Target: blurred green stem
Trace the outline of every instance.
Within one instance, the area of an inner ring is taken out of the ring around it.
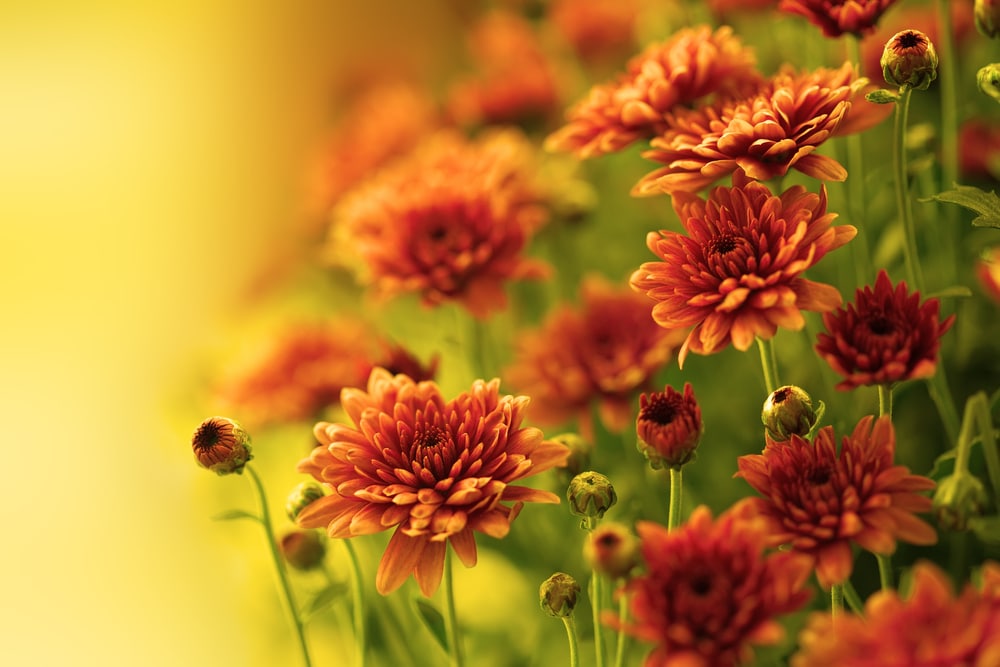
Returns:
[[[890,555],[875,554],[879,568],[880,584],[882,590],[890,590],[894,588],[891,557]]]
[[[879,416],[885,416],[892,417],[893,397],[893,389],[891,384],[877,384],[879,407]]]
[[[625,650],[627,638],[623,628],[627,618],[628,608],[628,598],[624,590],[621,590],[618,602],[619,606],[618,623],[619,627],[617,633],[616,649],[614,667],[622,667],[624,663]],[[619,581],[624,585],[624,580]]]
[[[897,209],[902,221],[904,241],[904,260],[908,282],[911,290],[924,291],[923,279],[919,263],[918,248],[910,198],[907,170],[906,147],[906,135],[910,100],[912,93],[912,88],[906,84],[900,87],[895,109],[894,128],[894,142],[893,163]]]
[[[937,0],[936,5],[938,22],[937,49],[939,56],[939,78],[938,85],[940,94],[941,124],[941,185],[943,190],[954,186],[958,179],[957,98],[956,75],[955,65],[956,59],[953,36],[953,26],[950,0]],[[946,207],[945,218],[948,223],[954,222],[955,207]],[[954,226],[950,224],[945,226],[950,236],[954,230]]]
[[[768,395],[776,390],[779,384],[776,359],[775,358],[773,344],[773,338],[765,340],[757,336],[756,341],[759,349],[764,380]]]
[[[994,498],[1000,497],[1000,454],[991,416],[989,399],[984,392],[979,392],[969,399],[970,403],[974,402],[974,410],[977,420],[983,449],[983,453],[987,468],[987,473],[993,488]]]
[[[848,199],[848,210],[851,221],[857,229],[857,234],[851,245],[852,255],[855,271],[855,280],[858,285],[868,284],[871,261],[868,245],[866,225],[860,224],[863,217],[864,207],[866,202],[864,165],[861,133],[854,133],[846,136],[848,178],[846,182]],[[859,37],[847,34],[846,41],[849,61],[860,71],[861,54]]]
[[[351,576],[352,606],[356,648],[357,652],[356,663],[359,667],[365,667],[366,661],[366,634],[365,611],[360,563],[350,538],[341,540],[345,547],[350,561]]]
[[[261,480],[252,465],[248,464],[244,467],[251,479],[260,513],[259,520],[263,527],[279,583],[282,602],[287,616],[295,629],[304,665],[311,667],[311,660],[305,634],[304,625],[300,616],[288,578],[286,569],[279,550],[274,538],[273,528],[264,488]]]
[[[464,663],[462,648],[457,625],[457,619],[453,586],[451,547],[446,545],[443,585],[443,593],[445,600],[445,629],[448,640],[450,664],[451,667],[461,667]]]
[[[667,525],[668,531],[674,530],[679,524],[679,519],[681,511],[681,495],[683,479],[682,474],[682,468],[678,467],[672,467],[669,469],[670,481],[668,516],[668,521]]]
[[[592,611],[593,629],[595,649],[596,667],[603,667],[605,663],[604,658],[604,642],[602,628],[600,622],[600,615],[602,595],[601,575],[596,570],[592,570],[590,584],[590,595]],[[587,517],[586,522],[588,533],[592,533],[598,522],[598,517]]]
[[[844,596],[847,604],[856,615],[863,616],[864,604],[855,588],[849,579],[843,584]]]
[[[844,586],[842,585],[833,585],[831,588],[831,615],[835,617],[843,613],[844,609]]]
[[[570,667],[579,667],[578,641],[574,616],[571,614],[562,618],[566,631],[569,645],[570,661]]]

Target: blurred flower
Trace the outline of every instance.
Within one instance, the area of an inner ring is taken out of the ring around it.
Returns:
[[[541,609],[553,617],[566,617],[572,615],[577,602],[581,587],[573,577],[561,572],[557,572],[544,581],[539,588],[539,600]]]
[[[841,391],[871,385],[888,385],[907,380],[931,377],[936,369],[940,338],[954,323],[954,314],[939,324],[939,300],[929,299],[921,304],[919,292],[909,293],[906,283],[902,280],[894,289],[884,268],[878,274],[874,288],[866,287],[856,291],[855,302],[833,312],[824,313],[823,319],[826,331],[818,334],[816,350],[843,379],[837,386]]]
[[[985,36],[991,38],[995,38],[1000,32],[1000,0],[975,0],[974,5],[974,20],[978,31]]]
[[[909,667],[926,667],[972,665],[983,667],[996,664],[1000,653],[1000,565],[989,560],[982,568],[983,585],[979,591],[968,583],[957,597],[948,575],[931,562],[922,561],[913,566],[912,587],[905,599],[895,590],[878,591],[867,600],[863,615],[839,615],[834,618],[828,613],[813,613],[799,637],[799,650],[791,659],[791,667],[873,667],[885,665],[905,665]]]
[[[499,395],[499,381],[475,381],[470,390],[447,402],[432,381],[417,383],[407,377],[375,368],[365,389],[344,389],[341,402],[352,424],[319,422],[314,429],[320,444],[298,467],[333,490],[301,511],[296,521],[304,528],[325,527],[333,539],[374,533],[396,527],[377,569],[376,588],[384,595],[398,588],[413,573],[422,592],[429,597],[440,583],[448,543],[467,568],[476,564],[477,552],[474,531],[502,539],[525,502],[559,502],[557,495],[513,484],[563,462],[568,453],[564,446],[544,440],[540,430],[521,426],[528,398]]]
[[[775,9],[779,0],[705,0],[713,16],[721,23],[729,22],[734,14],[755,12],[765,10]]]
[[[568,485],[572,478],[590,468],[590,463],[594,448],[594,444],[592,440],[585,439],[575,433],[565,433],[550,437],[551,441],[567,446],[569,452],[565,466],[557,468],[556,472],[566,479],[564,484]]]
[[[342,201],[335,214],[329,245],[333,262],[351,263],[360,259],[359,277],[372,284],[383,297],[406,292],[417,292],[426,305],[435,306],[447,301],[457,301],[478,318],[506,308],[505,283],[510,280],[545,276],[547,266],[522,254],[533,232],[548,219],[536,183],[536,152],[523,134],[512,129],[485,133],[473,142],[452,131],[441,131],[409,156],[386,169]]]
[[[196,430],[192,438],[192,447],[196,459],[200,465],[220,475],[235,473],[240,475],[247,462],[252,459],[250,434],[235,421],[226,417],[216,417],[205,419]]]
[[[611,431],[618,432],[625,428],[633,417],[635,395],[646,388],[653,375],[667,363],[683,336],[683,332],[664,330],[649,317],[650,301],[626,288],[615,288],[603,279],[590,276],[581,285],[582,307],[577,311],[566,305],[551,310],[540,329],[523,333],[518,337],[515,361],[505,372],[505,380],[532,397],[533,417],[541,423],[557,425],[576,417],[582,437],[592,440],[593,430],[591,405],[596,400],[601,421]]]
[[[671,231],[650,232],[646,244],[661,261],[644,263],[631,277],[632,286],[657,301],[652,310],[653,320],[667,329],[692,327],[678,355],[681,365],[689,351],[705,355],[716,353],[731,343],[740,351],[748,349],[756,337],[769,340],[780,327],[799,331],[805,323],[801,310],[825,312],[836,308],[842,300],[836,288],[801,278],[801,274],[829,252],[847,243],[857,232],[849,225],[831,226],[836,214],[828,213],[825,185],[818,195],[807,192],[803,186],[793,186],[777,197],[763,184],[750,180],[740,169],[733,176],[733,188],[719,187],[712,190],[707,201],[687,192],[676,192],[672,198],[674,207],[689,236]]]
[[[818,418],[817,411],[813,409],[812,400],[808,393],[796,386],[788,385],[779,388],[769,394],[763,406],[761,418],[768,436],[777,441],[785,441],[793,434],[806,437],[812,429]]]
[[[821,29],[826,37],[838,37],[846,33],[861,36],[872,33],[882,15],[896,0],[780,0],[778,10],[802,16]]]
[[[987,295],[997,303],[1000,304],[1000,246],[996,246],[985,251],[984,255],[977,261],[975,267],[976,275],[983,290]]]
[[[967,470],[960,470],[940,480],[932,500],[934,512],[939,526],[949,530],[964,531],[969,527],[970,520],[984,515],[989,502],[989,496],[982,482]]]
[[[644,6],[648,4],[650,0],[553,0],[547,7],[548,22],[563,38],[584,62],[610,62],[631,52],[636,38],[635,31],[636,23]]]
[[[892,85],[901,86],[905,85],[918,90],[926,90],[937,77],[938,57],[934,46],[925,33],[917,30],[907,29],[897,33],[886,42],[880,62],[886,82]]]
[[[958,148],[959,170],[965,178],[977,181],[1000,181],[1000,122],[982,117],[966,119],[959,127]]]
[[[567,490],[567,498],[570,510],[573,514],[586,518],[602,518],[607,510],[617,503],[617,495],[611,482],[605,475],[592,471],[585,471],[575,476],[571,481]]]
[[[567,111],[567,124],[548,137],[545,147],[550,150],[571,152],[583,159],[618,151],[638,140],[662,133],[667,127],[665,114],[675,108],[712,96],[728,99],[748,94],[762,83],[762,78],[755,69],[756,57],[733,33],[730,27],[720,27],[713,32],[708,26],[681,29],[665,42],[652,45],[629,61],[626,70],[615,82],[593,86],[587,97]]]
[[[907,468],[894,465],[895,435],[890,417],[865,417],[859,421],[852,434],[844,437],[838,452],[832,427],[823,427],[812,442],[794,434],[787,442],[776,442],[768,436],[763,454],[739,456],[737,477],[742,477],[764,497],[750,499],[751,505],[767,523],[772,544],[785,545],[814,559],[818,581],[825,588],[844,583],[853,569],[852,542],[876,554],[888,555],[894,552],[897,540],[923,545],[933,544],[938,539],[934,529],[914,514],[931,510],[931,499],[917,493],[934,488],[934,482],[928,478],[910,474]]]
[[[758,94],[742,99],[722,99],[694,109],[679,108],[665,115],[667,129],[651,141],[652,148],[642,156],[665,165],[644,176],[633,188],[633,195],[646,196],[654,194],[697,191],[740,168],[752,178],[763,181],[785,175],[791,167],[821,181],[844,181],[847,171],[834,158],[816,153],[816,149],[832,135],[859,132],[883,120],[892,112],[864,100],[863,94],[868,81],[857,77],[851,64],[847,63],[835,70],[821,68],[813,72],[796,73],[786,66]]]
[[[646,456],[652,469],[678,468],[693,460],[703,431],[700,408],[696,400],[690,383],[685,383],[682,394],[668,385],[663,391],[640,395],[640,408],[636,423],[639,450]]]
[[[595,572],[613,579],[627,578],[632,571],[640,562],[639,541],[633,533],[623,525],[615,522],[608,522],[595,527],[584,543],[584,558]]]
[[[322,563],[326,553],[326,548],[322,538],[315,530],[296,530],[285,533],[281,538],[278,545],[284,559],[295,569],[306,571],[318,568]]]
[[[809,561],[795,553],[765,554],[766,538],[758,523],[748,516],[744,504],[738,504],[714,520],[706,506],[696,507],[686,524],[671,532],[656,523],[642,521],[637,525],[646,571],[630,580],[623,589],[629,600],[631,621],[623,627],[627,633],[657,645],[642,663],[647,667],[734,667],[752,659],[752,644],[774,644],[780,641],[785,631],[775,617],[800,609],[812,595],[804,583],[809,575]],[[617,626],[616,619],[607,619]]]

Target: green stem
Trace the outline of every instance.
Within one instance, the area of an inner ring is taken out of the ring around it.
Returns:
[[[445,629],[448,640],[450,663],[450,667],[461,667],[464,663],[462,648],[457,625],[457,619],[453,586],[451,548],[446,545],[445,561],[442,587],[445,601]]]
[[[776,390],[779,385],[777,366],[773,348],[773,339],[764,340],[758,337],[756,340],[759,348],[762,368],[765,384],[768,394]]]
[[[682,467],[670,467],[670,480],[669,501],[668,512],[668,521],[667,525],[668,531],[674,530],[679,524],[679,518],[681,513]]]
[[[305,635],[304,624],[300,616],[288,578],[286,569],[274,537],[272,522],[262,481],[252,466],[248,464],[245,467],[254,488],[260,514],[259,518],[264,530],[281,591],[281,598],[285,612],[295,629],[304,665],[308,667],[312,664]]]
[[[894,588],[891,557],[890,555],[875,554],[878,565],[880,581],[881,590],[890,590]]]
[[[888,384],[877,384],[879,407],[879,416],[885,416],[892,417],[893,397],[893,390],[892,385]]]
[[[844,586],[842,585],[833,585],[831,588],[831,614],[835,617],[843,613],[844,609]]]
[[[848,209],[852,222],[857,229],[857,234],[850,246],[855,270],[855,280],[858,285],[868,284],[871,265],[866,226],[860,223],[864,216],[864,209],[866,202],[863,152],[861,134],[855,133],[846,137],[848,176],[846,183],[848,199]],[[860,39],[854,35],[846,35],[846,42],[849,61],[859,69],[861,60]]]
[[[628,598],[625,592],[620,590],[618,627],[614,667],[622,667],[624,663],[625,651],[627,637],[623,629],[627,618],[628,608]]]
[[[941,164],[942,190],[953,186],[958,181],[957,100],[957,83],[955,67],[956,59],[954,46],[950,0],[937,0],[938,33],[936,46],[939,54],[939,76],[938,83],[940,95],[941,121]],[[946,217],[952,219],[951,212],[958,210],[954,207],[947,207]],[[949,232],[954,228],[947,226]]]
[[[350,563],[351,575],[351,585],[353,606],[353,620],[357,653],[356,664],[360,667],[364,667],[366,663],[366,634],[365,611],[363,596],[362,578],[360,564],[356,552],[350,539],[343,539],[342,542],[346,548]]]
[[[604,667],[604,642],[602,628],[600,621],[600,614],[602,603],[602,581],[601,576],[596,570],[592,570],[590,584],[590,592],[595,650],[596,667]],[[592,533],[597,524],[597,517],[587,517],[587,527],[588,533]]]
[[[570,661],[570,667],[579,667],[578,641],[574,616],[571,614],[562,618],[566,631],[569,645]]]
[[[847,604],[856,615],[863,616],[864,608],[864,604],[855,588],[849,578],[844,584],[844,596]]]
[[[913,218],[908,179],[905,141],[908,119],[909,106],[912,90],[909,86],[905,85],[899,88],[899,97],[896,103],[894,123],[894,146],[893,163],[895,178],[895,192],[898,211],[903,224],[904,246],[904,259],[908,283],[912,290],[924,292],[923,278],[920,268],[915,226]]]
[[[1000,455],[991,417],[989,400],[984,392],[979,392],[969,400],[975,402],[975,408],[987,471],[995,496],[1000,495]]]
[[[946,433],[949,442],[956,442],[960,431],[960,424],[956,406],[946,376],[944,365],[939,363],[934,375],[926,380],[928,392],[937,409]]]

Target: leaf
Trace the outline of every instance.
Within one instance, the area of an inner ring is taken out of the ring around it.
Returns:
[[[992,516],[990,517],[976,517],[969,519],[968,525],[971,531],[985,544],[993,546],[1000,546],[1000,516]]]
[[[956,204],[980,214],[972,220],[972,226],[1000,228],[1000,199],[993,191],[985,192],[975,187],[955,184],[955,189],[942,192],[927,198],[920,198],[920,202],[936,201]]]
[[[930,471],[927,475],[929,478],[937,480],[944,476],[943,470],[941,470],[942,466],[949,461],[956,459],[957,455],[957,448],[952,448],[937,457]]]
[[[954,285],[934,292],[926,295],[926,298],[939,298],[937,299],[955,297],[970,297],[974,294],[968,287],[960,285]]]
[[[260,518],[255,514],[242,510],[235,509],[223,512],[212,517],[215,521],[227,521],[243,519],[248,519],[259,522]]]
[[[440,611],[428,600],[424,598],[414,596],[412,600],[414,606],[418,617],[444,651],[448,653],[449,651],[444,620]]]
[[[337,599],[343,597],[346,593],[349,587],[343,582],[333,582],[328,585],[316,593],[302,609],[302,616],[307,620],[312,618],[332,606]]]

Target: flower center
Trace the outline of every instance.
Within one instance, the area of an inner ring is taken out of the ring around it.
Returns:
[[[712,591],[712,580],[710,576],[706,574],[700,574],[689,580],[689,587],[692,593],[699,597],[705,597]]]
[[[783,387],[775,391],[773,395],[773,402],[775,405],[779,405],[785,402],[790,397],[792,393],[791,389],[787,387]]]
[[[911,49],[922,45],[924,40],[919,34],[911,31],[907,31],[898,37],[897,42],[897,47],[904,49]]]
[[[827,484],[831,478],[831,472],[830,467],[818,467],[813,469],[808,476],[809,483],[814,486],[821,486]]]
[[[666,425],[671,423],[680,415],[680,408],[676,401],[672,401],[664,394],[657,393],[652,395],[650,401],[641,412],[639,419],[661,425]]]
[[[209,450],[218,444],[222,438],[222,426],[215,420],[207,420],[200,425],[195,434],[192,441],[193,448],[197,451],[204,451]]]
[[[709,254],[718,255],[724,255],[736,249],[737,245],[736,238],[731,235],[725,235],[712,239],[708,244],[708,250]]]
[[[883,315],[878,315],[870,318],[867,323],[869,330],[874,334],[882,336],[894,333],[895,329],[892,320]]]

